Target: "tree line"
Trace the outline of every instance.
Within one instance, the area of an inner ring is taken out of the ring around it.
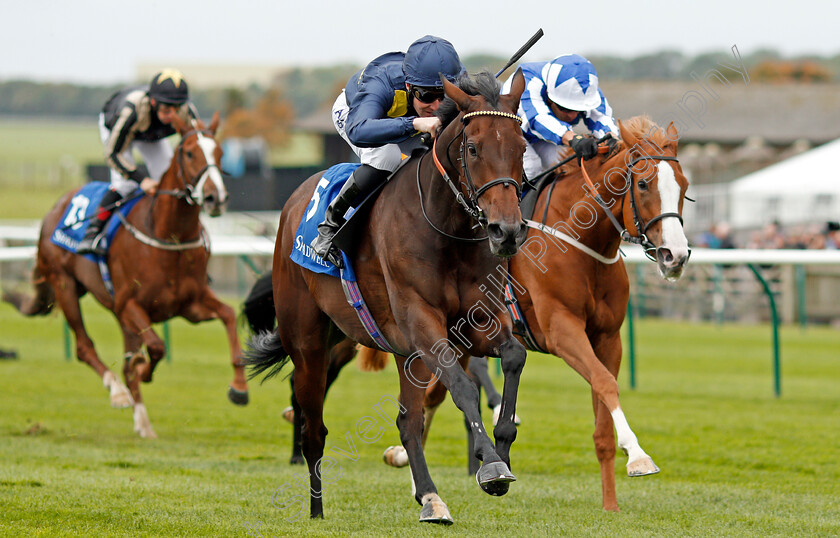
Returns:
[[[226,117],[237,111],[249,111],[253,114],[272,106],[287,121],[309,115],[335,97],[348,79],[361,66],[351,65],[337,65],[326,67],[309,68],[299,67],[278,71],[270,87],[222,88],[193,91],[193,100],[200,111],[220,110]],[[108,97],[122,86],[97,86],[62,83],[42,83],[24,80],[0,81],[0,115],[11,116],[87,117],[95,118]],[[702,73],[716,66],[719,61],[731,61],[731,52],[727,51],[688,56],[677,51],[662,51],[655,53],[628,58],[611,55],[587,55],[596,67],[602,80],[691,80],[691,72]],[[758,50],[747,54],[741,51],[744,63],[750,71],[751,79],[757,82],[788,83],[811,83],[840,82],[840,54],[828,57],[812,56],[785,58],[775,50]],[[470,73],[486,68],[494,72],[504,65],[506,58],[489,55],[473,55],[462,58]],[[244,117],[239,117],[245,125],[255,120]]]

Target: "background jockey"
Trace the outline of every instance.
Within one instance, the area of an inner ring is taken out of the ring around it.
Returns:
[[[451,43],[441,38],[428,35],[413,42],[406,53],[398,52],[387,53],[371,61],[365,68],[353,75],[335,102],[332,111],[333,122],[339,134],[347,141],[362,163],[353,173],[336,198],[326,210],[325,221],[318,226],[319,235],[312,245],[318,255],[340,267],[342,263],[340,254],[332,245],[332,239],[344,221],[344,213],[386,180],[389,174],[398,167],[403,154],[397,144],[419,132],[435,133],[440,126],[440,121],[434,114],[444,96],[441,74],[453,83],[465,70],[457,53]]]
[[[104,145],[106,161],[111,169],[111,186],[102,199],[96,218],[92,219],[84,237],[76,251],[83,254],[93,253],[104,257],[105,253],[101,240],[101,232],[111,213],[107,208],[135,190],[139,186],[148,194],[154,194],[161,177],[169,167],[174,153],[165,138],[177,133],[171,123],[176,115],[188,123],[199,116],[190,102],[188,85],[181,73],[172,69],[166,69],[154,76],[150,85],[126,88],[113,95],[105,104],[99,118],[100,136]],[[132,153],[136,148],[143,158],[149,173],[148,178],[137,169]]]
[[[524,172],[529,179],[558,162],[558,146],[567,145],[581,158],[590,159],[598,153],[596,139],[610,133],[618,139],[619,131],[616,123],[612,116],[612,110],[598,85],[598,75],[593,65],[580,55],[570,54],[561,56],[549,62],[534,62],[521,64],[526,83],[526,89],[521,98],[518,114],[523,120],[522,127],[527,144],[524,160]],[[582,120],[595,138],[573,133],[572,128]],[[512,83],[513,75],[504,84],[502,93],[508,93]]]

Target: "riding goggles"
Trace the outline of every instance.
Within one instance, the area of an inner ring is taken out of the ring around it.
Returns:
[[[414,98],[426,104],[431,104],[437,101],[443,100],[445,98],[445,94],[443,88],[436,88],[416,86],[411,86],[411,93]]]

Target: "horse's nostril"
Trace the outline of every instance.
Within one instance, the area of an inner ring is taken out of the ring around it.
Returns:
[[[488,234],[492,240],[502,240],[505,235],[500,224],[488,224]]]

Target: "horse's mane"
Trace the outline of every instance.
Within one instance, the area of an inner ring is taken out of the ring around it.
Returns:
[[[489,71],[485,70],[471,76],[468,74],[464,74],[456,81],[456,85],[463,91],[469,95],[473,96],[480,95],[486,100],[488,106],[498,110],[501,87],[501,83]],[[457,117],[460,111],[455,103],[447,97],[441,104],[436,113],[437,117],[441,120],[442,127],[446,127],[449,123]]]
[[[621,120],[621,129],[622,137],[628,136],[640,140],[648,141],[659,147],[664,147],[673,143],[664,130],[647,115],[638,115],[625,120]],[[562,166],[559,171],[559,175],[564,175],[581,170],[576,159]],[[565,146],[561,146],[558,151],[558,159],[561,160],[573,154],[572,149]],[[627,144],[622,140],[620,144],[608,156],[608,158],[616,154],[618,150],[627,148]]]
[[[665,130],[658,125],[646,115],[640,115],[621,121],[621,131],[627,133],[634,138],[641,140],[647,140],[660,147],[664,147],[667,144],[672,144],[673,142],[666,134]]]

